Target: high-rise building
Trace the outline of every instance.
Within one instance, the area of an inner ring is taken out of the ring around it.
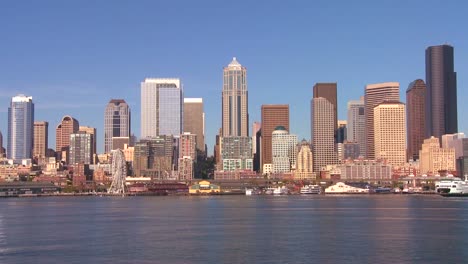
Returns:
[[[465,134],[463,133],[457,133],[453,134],[449,134],[443,135],[441,137],[441,147],[444,148],[451,148],[455,149],[455,158],[457,159],[464,155],[463,154],[463,147],[462,142],[464,138],[465,140]]]
[[[405,106],[403,103],[396,101],[386,101],[374,107],[374,137],[375,155],[376,159],[385,159],[390,164],[396,166],[403,165],[406,161],[406,118]]]
[[[455,148],[440,148],[439,138],[435,137],[430,137],[432,138],[425,139],[422,145],[422,147],[419,155],[420,159],[420,172],[424,174],[436,175],[441,171],[447,171],[451,172],[456,170]]]
[[[252,131],[252,153],[255,154],[257,153],[257,147],[256,149],[257,144],[256,137],[257,132],[259,132],[261,128],[261,123],[259,122],[253,122]]]
[[[97,129],[92,127],[86,126],[79,126],[79,128],[78,132],[83,132],[91,135],[93,144],[91,149],[93,160],[97,153],[97,139],[96,134],[97,136],[96,130]],[[95,163],[93,162],[92,162],[93,164]]]
[[[409,84],[406,94],[407,123],[407,131],[408,159],[419,160],[419,151],[425,138],[425,102],[426,86],[423,80],[417,79]]]
[[[273,162],[272,155],[272,134],[276,127],[283,126],[285,130],[289,131],[289,105],[285,104],[272,104],[270,105],[262,105],[261,108],[261,147],[260,154],[261,158],[260,169],[264,170],[263,169],[264,164],[270,164]]]
[[[334,130],[335,144],[337,141],[337,130],[338,126],[337,119],[338,106],[337,101],[337,83],[316,83],[313,88],[313,98],[317,98],[321,97],[326,99],[333,105],[334,123]]]
[[[365,129],[366,123],[364,98],[362,98],[358,101],[349,101],[347,106],[348,110],[347,117],[348,115],[347,124],[347,141],[350,142],[357,143],[359,147],[359,154],[364,157],[366,156],[366,140]]]
[[[399,101],[399,82],[388,82],[386,83],[380,83],[367,85],[365,88],[365,117],[366,121],[365,126],[366,150],[366,157],[369,159],[375,159],[374,124],[374,109],[376,106],[384,101]]]
[[[130,138],[131,134],[131,110],[129,106],[124,99],[111,99],[107,105],[105,109],[104,120],[104,149],[105,153],[110,153],[110,151],[114,149],[112,143],[112,137],[126,137]]]
[[[189,132],[184,132],[184,133],[180,135],[179,142],[179,158],[189,157],[193,159],[195,162],[196,158],[196,145],[197,135],[193,134]]]
[[[34,105],[32,98],[19,93],[19,95],[12,97],[9,109],[8,110],[8,129],[7,152],[7,157],[16,161],[23,159],[31,159],[33,151],[34,115]]]
[[[296,164],[297,154],[296,150],[297,144],[297,136],[290,134],[283,126],[278,126],[272,133],[272,173],[286,173],[290,172],[296,168]]]
[[[206,152],[205,141],[205,116],[203,102],[202,98],[184,98],[183,117],[184,126],[183,127],[183,132],[189,132],[196,135],[196,147],[198,151]]]
[[[94,143],[93,140],[94,136],[85,132],[74,133],[70,134],[69,157],[69,164],[73,165],[78,163],[91,164],[93,163],[93,154],[92,152]]]
[[[337,137],[336,135],[337,141],[336,139],[337,143],[344,143],[347,139],[347,121],[345,120],[338,120],[337,127],[337,132],[336,130]]]
[[[425,109],[426,107],[426,120],[425,124],[426,130],[426,138],[432,136],[440,138],[443,134],[452,134],[458,132],[457,105],[457,88],[456,73],[454,70],[454,48],[449,45],[439,45],[426,48],[426,84],[427,88]]]
[[[242,136],[238,137],[232,136],[221,138],[221,142],[222,168],[223,171],[248,170],[253,170],[252,145],[250,137],[246,137]]]
[[[327,165],[336,164],[337,162],[337,154],[335,150],[335,140],[334,135],[336,123],[336,120],[334,116],[334,105],[327,99],[322,97],[314,98],[311,101],[311,131],[313,146],[313,154],[314,172],[318,174],[321,169]]]
[[[296,168],[295,172],[294,173],[294,178],[298,180],[308,179],[312,179],[314,174],[313,173],[313,155],[310,147],[310,143],[303,139],[299,146],[299,151],[297,155]]]
[[[248,97],[247,82],[247,75],[246,68],[241,65],[234,57],[231,63],[223,69],[223,79],[222,102],[222,137],[235,136],[249,137]]]
[[[176,136],[181,134],[183,129],[183,88],[180,79],[176,78],[171,79],[157,78],[147,78],[141,84],[141,138],[154,137],[161,135],[172,135]]]
[[[57,125],[56,132],[56,152],[58,152],[60,157],[60,153],[65,150],[70,146],[70,135],[79,131],[79,122],[75,119],[72,117],[67,115],[62,118],[61,122]]]
[[[3,136],[1,132],[0,133],[0,158],[4,157],[5,151],[4,147],[3,146]]]
[[[167,179],[171,176],[171,172],[173,171],[175,166],[174,157],[174,137],[172,136],[161,135],[160,136],[142,139],[138,142],[135,143],[134,152],[133,171],[135,176],[145,176],[152,177],[155,179]]]
[[[38,161],[41,160],[45,161],[46,156],[47,158],[48,140],[48,122],[44,121],[35,121],[34,124],[34,134],[33,145],[34,143],[33,152],[33,157],[38,159]]]

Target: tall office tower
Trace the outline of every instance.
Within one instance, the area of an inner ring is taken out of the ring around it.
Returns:
[[[223,69],[223,79],[222,102],[222,137],[236,136],[249,137],[248,97],[247,84],[247,75],[246,68],[242,66],[234,57],[231,63]]]
[[[347,105],[348,110],[347,113],[348,118],[347,121],[347,141],[350,142],[357,143],[359,147],[359,155],[366,157],[366,141],[365,128],[366,124],[365,111],[365,106],[363,96],[359,101],[355,100],[356,101],[349,101]]]
[[[269,105],[261,105],[261,122],[262,126],[261,131],[261,149],[260,153],[261,157],[260,169],[263,173],[263,168],[264,164],[272,164],[272,134],[276,127],[280,126],[284,127],[289,132],[289,105],[285,104],[273,104]]]
[[[107,105],[105,109],[104,120],[104,149],[105,153],[110,153],[114,149],[112,143],[112,137],[126,137],[130,138],[131,134],[131,110],[129,106],[124,99],[111,99]]]
[[[337,127],[337,133],[336,131],[337,137],[337,143],[344,143],[347,139],[347,121],[345,120],[338,120]]]
[[[93,163],[93,154],[92,152],[94,143],[93,140],[93,135],[81,131],[79,132],[70,134],[69,158],[69,164],[73,165],[78,163],[91,164]]]
[[[8,128],[7,155],[8,159],[12,159],[16,162],[22,159],[28,159],[32,157],[33,144],[34,122],[34,104],[31,97],[28,97],[20,93],[19,95],[12,97],[9,109],[8,110]]]
[[[176,78],[171,79],[157,78],[156,79],[148,78],[141,83],[141,138],[154,137],[160,135],[172,135],[176,136],[181,134],[183,129],[183,88],[180,79]]]
[[[295,174],[294,177],[296,180],[308,179],[312,179],[313,177],[313,155],[311,150],[310,145],[306,140],[302,140],[302,141],[299,146],[299,151],[297,155],[296,168]]]
[[[423,80],[417,79],[409,84],[406,94],[407,122],[407,131],[408,159],[419,160],[419,151],[425,138],[425,102],[426,86]]]
[[[435,137],[430,137],[432,138],[425,139],[422,145],[419,156],[420,156],[420,172],[424,174],[436,175],[441,171],[447,171],[451,172],[456,170],[455,148],[440,148],[439,138]]]
[[[255,122],[253,123],[252,134],[252,144],[253,164],[253,170],[257,172],[261,171],[260,170],[261,148],[260,142],[261,138],[261,123],[259,122]]]
[[[180,135],[179,142],[179,157],[177,158],[189,157],[193,159],[194,160],[196,160],[196,144],[197,138],[198,136],[189,132],[184,132],[184,133]]]
[[[427,88],[426,97],[426,125],[426,138],[432,136],[440,138],[443,134],[452,134],[458,132],[457,105],[457,88],[456,73],[454,70],[454,50],[452,46],[446,45],[439,45],[426,48],[426,84]]]
[[[222,161],[221,146],[221,142],[222,128],[219,128],[218,133],[215,138],[214,152],[213,154],[216,166],[216,169],[219,170],[222,165]]]
[[[38,161],[40,160],[44,160],[47,156],[46,151],[47,153],[48,145],[48,122],[44,121],[35,121],[34,124],[33,155],[33,157],[38,159]]]
[[[334,123],[334,133],[335,143],[337,143],[337,130],[338,126],[337,119],[337,83],[316,83],[313,88],[313,98],[317,98],[321,97],[326,99],[333,105]]]
[[[290,172],[296,168],[296,164],[297,154],[296,150],[297,144],[297,136],[290,134],[283,126],[278,126],[272,133],[272,173],[285,173]]]
[[[56,152],[58,152],[60,157],[60,153],[68,148],[70,144],[70,135],[79,131],[79,123],[77,120],[70,116],[64,116],[61,121],[58,125],[56,129]]]
[[[313,152],[314,172],[319,173],[322,167],[328,165],[337,163],[337,154],[335,150],[335,140],[334,136],[336,121],[334,114],[334,106],[329,100],[321,97],[311,99],[311,127],[313,147]]]
[[[366,149],[365,153],[368,159],[375,159],[374,125],[374,107],[383,102],[384,101],[399,101],[399,82],[388,82],[386,83],[380,83],[367,85],[365,88],[365,98],[364,102],[365,106],[365,120],[366,118],[365,127]]]
[[[375,159],[386,159],[389,164],[396,166],[403,165],[406,161],[406,117],[405,106],[403,103],[396,101],[386,101],[374,107],[374,133]]]
[[[97,154],[97,141],[96,134],[97,136],[96,128],[91,127],[87,126],[79,126],[79,128],[78,132],[83,132],[91,135],[93,141],[92,150],[91,149],[93,156]]]
[[[206,154],[205,139],[205,116],[203,102],[203,98],[184,98],[183,124],[184,124],[183,128],[183,132],[189,132],[196,135],[196,146],[197,150],[202,152]]]

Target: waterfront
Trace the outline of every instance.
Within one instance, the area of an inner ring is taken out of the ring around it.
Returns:
[[[67,197],[13,198],[0,200],[0,263],[195,263],[312,263],[316,262],[337,263],[367,263],[371,262],[416,263],[460,263],[468,260],[468,198],[445,198],[433,195],[377,195],[369,196],[337,195],[333,196],[240,196],[104,197]]]

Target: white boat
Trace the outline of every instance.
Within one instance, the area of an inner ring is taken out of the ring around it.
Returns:
[[[321,192],[321,187],[318,185],[306,185],[302,187],[300,191],[301,194],[320,194]]]
[[[444,196],[468,196],[468,180],[463,181],[459,178],[453,178],[453,180],[446,180],[438,181],[435,183],[436,189],[436,193],[440,194]]]
[[[252,195],[253,191],[253,189],[250,189],[246,188],[245,191],[245,195],[249,196]]]
[[[283,186],[284,187],[280,187],[274,188],[273,193],[273,195],[285,195],[289,194],[289,191],[287,187]]]

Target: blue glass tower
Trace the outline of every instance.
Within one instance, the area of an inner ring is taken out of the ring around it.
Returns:
[[[34,105],[32,101],[32,97],[28,97],[22,94],[20,94],[12,98],[10,106],[8,110],[8,129],[7,152],[7,158],[12,159],[16,162],[18,162],[22,159],[29,159],[32,157],[33,143],[34,115]]]

